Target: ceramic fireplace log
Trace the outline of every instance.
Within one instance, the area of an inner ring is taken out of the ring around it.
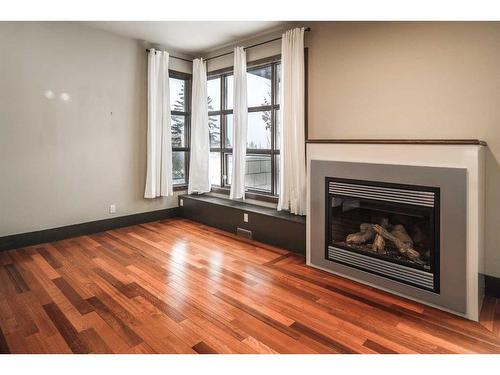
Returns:
[[[413,261],[420,262],[420,253],[412,248],[406,243],[388,231],[378,224],[374,224],[373,229],[376,233],[388,240],[394,243],[400,253],[406,256]]]
[[[360,232],[363,232],[373,230],[372,226],[374,225],[371,223],[362,223],[360,226]]]
[[[375,238],[372,245],[372,250],[378,253],[379,254],[385,254],[385,240],[380,234],[376,234]],[[389,229],[390,225],[388,217],[381,217],[375,222],[385,229]]]
[[[384,217],[386,216],[380,218],[376,221],[373,222],[376,223],[380,225],[381,226],[386,229],[390,228],[390,225],[388,217]]]
[[[412,239],[415,244],[419,244],[423,247],[428,247],[427,242],[427,236],[418,225],[414,224],[413,224],[410,229]]]
[[[373,228],[373,226],[374,225],[365,223],[360,225],[360,227],[361,231],[356,233],[349,234],[346,238],[346,243],[349,244],[357,244],[357,245],[365,243],[369,241],[373,240],[376,234]]]
[[[403,225],[397,224],[399,225],[394,225],[390,233],[402,241],[408,247],[413,248],[414,244],[413,240],[411,238]]]
[[[375,238],[372,245],[372,249],[378,253],[380,254],[384,254],[385,252],[385,239],[380,234],[376,234]]]

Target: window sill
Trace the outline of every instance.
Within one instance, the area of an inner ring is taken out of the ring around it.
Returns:
[[[246,192],[245,194],[245,198],[247,199],[251,199],[259,201],[277,204],[278,202],[278,197],[270,195],[257,193],[253,192]],[[220,194],[224,194],[229,196],[230,190],[229,188],[212,187],[212,192]]]
[[[188,186],[186,185],[177,185],[173,187],[173,191],[175,192],[176,191],[184,191],[188,190]]]

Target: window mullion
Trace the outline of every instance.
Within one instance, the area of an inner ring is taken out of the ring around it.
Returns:
[[[272,63],[271,67],[271,111],[270,109],[271,115],[271,151],[275,150],[275,112],[272,108],[274,108],[275,98],[275,90],[276,74],[275,76],[276,65]],[[273,152],[271,152],[271,194],[276,196],[275,187],[275,158]]]
[[[273,106],[269,105],[266,106],[250,107],[249,106],[248,111],[249,113],[256,112],[260,112],[271,111],[273,108]]]
[[[223,111],[225,107],[225,95],[226,97],[225,88],[226,87],[225,80],[225,76],[221,74],[220,81],[221,88],[220,99],[220,131],[221,136],[219,148],[220,162],[220,172],[221,170],[220,179],[220,186],[223,187],[224,183],[225,167],[224,156],[222,150],[225,145],[226,133],[225,125],[226,127],[226,120]]]

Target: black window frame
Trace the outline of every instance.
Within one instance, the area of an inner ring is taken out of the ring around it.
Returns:
[[[278,65],[281,65],[281,55],[277,55],[271,57],[247,63],[247,72],[271,66],[271,104],[266,106],[248,107],[248,113],[270,111],[271,115],[271,149],[247,149],[247,155],[269,155],[271,160],[271,190],[267,191],[245,187],[246,193],[246,198],[261,200],[275,203],[278,201],[277,180],[277,161],[281,151],[277,149],[276,128],[277,121],[276,114],[280,109],[276,90],[278,86],[278,74],[277,76]],[[210,147],[210,152],[218,152],[220,155],[220,175],[219,186],[212,186],[212,191],[225,194],[229,194],[230,185],[225,181],[225,177],[228,175],[226,159],[228,155],[232,155],[232,147],[227,147],[226,142],[226,116],[233,113],[233,109],[226,109],[227,96],[226,77],[233,75],[233,66],[225,69],[209,72],[208,76],[208,80],[215,79],[220,79],[220,109],[213,111],[209,111],[209,116],[219,116],[220,130],[220,143],[219,147]]]
[[[184,81],[184,96],[185,104],[184,111],[177,111],[171,110],[171,116],[184,116],[184,147],[172,146],[172,154],[175,152],[184,152],[185,158],[185,182],[181,184],[173,184],[173,190],[175,191],[186,190],[188,186],[189,176],[190,150],[191,128],[191,93],[192,75],[187,73],[173,70],[169,70],[169,78],[179,79]]]

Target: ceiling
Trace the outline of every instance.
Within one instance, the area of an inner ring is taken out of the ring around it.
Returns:
[[[204,54],[218,48],[239,41],[257,36],[283,28],[288,22],[276,21],[93,21],[83,23],[91,27],[111,32],[116,34],[141,40],[188,55]]]

